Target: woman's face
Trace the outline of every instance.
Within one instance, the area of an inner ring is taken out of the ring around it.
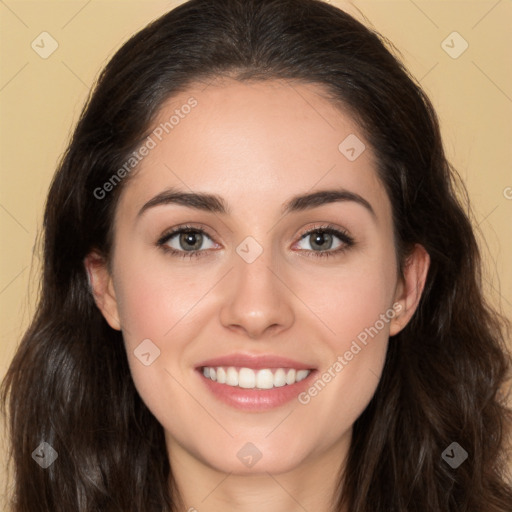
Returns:
[[[112,327],[122,329],[133,379],[140,396],[165,430],[171,462],[189,467],[200,463],[227,473],[285,472],[323,458],[334,467],[350,443],[352,425],[370,401],[381,376],[389,335],[398,332],[408,315],[407,286],[397,276],[390,201],[377,176],[375,158],[358,125],[321,96],[316,86],[278,82],[242,83],[217,81],[206,87],[197,85],[166,103],[145,144],[147,149],[137,152],[141,160],[125,185],[115,215],[115,234],[111,274],[90,267],[99,305]],[[169,234],[186,226],[190,233]]]

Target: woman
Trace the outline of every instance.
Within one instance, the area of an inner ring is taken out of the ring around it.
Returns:
[[[511,363],[505,347],[505,321],[486,305],[480,289],[479,253],[471,225],[455,190],[459,184],[444,155],[437,119],[429,100],[376,35],[341,10],[315,0],[189,0],[130,38],[107,65],[84,111],[51,186],[45,212],[45,258],[40,304],[3,383],[3,399],[9,410],[15,476],[14,511],[70,511],[254,510],[417,511],[508,510],[512,497],[504,458],[511,413],[498,394]]]

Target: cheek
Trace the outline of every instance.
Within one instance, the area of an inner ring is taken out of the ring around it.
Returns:
[[[349,343],[367,328],[372,326],[392,307],[396,285],[396,273],[394,259],[383,250],[381,253],[364,257],[357,256],[336,268],[315,270],[314,272],[297,274],[295,287],[306,305],[318,318],[322,332],[330,333],[328,337],[331,347],[337,351],[344,351]],[[389,330],[389,320],[383,326],[379,322],[379,330],[383,331],[381,337],[387,337]]]
[[[196,315],[201,312],[197,302],[209,287],[206,279],[204,286],[199,282],[194,284],[184,276],[149,263],[139,266],[133,261],[124,261],[118,267],[116,293],[125,346],[133,382],[141,398],[162,424],[173,425],[169,415],[169,410],[186,410],[190,405],[190,398],[180,385],[187,378],[185,373],[187,348],[194,332],[194,327],[197,323]],[[182,428],[190,428],[186,424]]]
[[[161,340],[168,339],[177,327],[187,323],[194,318],[194,310],[201,298],[214,282],[209,284],[208,275],[200,274],[200,278],[192,279],[191,272],[176,271],[172,267],[172,263],[161,258],[147,258],[143,263],[139,263],[137,258],[126,259],[120,262],[116,276],[116,294],[118,301],[119,314],[124,333],[130,344],[137,343],[146,338]]]
[[[303,286],[309,290],[310,304],[317,316],[328,329],[324,338],[329,354],[315,381],[299,398],[299,402],[309,410],[308,420],[317,425],[337,424],[323,442],[329,443],[342,431],[348,429],[368,405],[378,385],[385,360],[388,343],[390,323],[400,308],[393,304],[396,279],[395,261],[384,253],[369,259],[362,259],[331,274],[328,285],[324,287],[322,292],[309,280]]]
[[[116,263],[115,286],[118,308],[126,351],[133,379],[140,394],[147,403],[152,403],[153,399],[161,400],[162,383],[169,387],[173,385],[172,375],[181,381],[183,368],[186,364],[185,353],[201,310],[199,302],[214,282],[204,275],[201,279],[191,279],[190,273],[172,271],[172,265],[163,258],[153,258],[146,256],[145,260],[136,257],[136,251],[132,251],[130,258],[119,259]],[[190,332],[190,336],[183,335]]]

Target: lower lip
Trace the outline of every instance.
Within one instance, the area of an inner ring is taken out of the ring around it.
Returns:
[[[251,411],[258,411],[275,408],[283,405],[297,398],[299,394],[305,390],[309,385],[316,371],[312,370],[306,378],[299,382],[289,385],[267,389],[248,389],[221,384],[208,378],[203,375],[201,370],[197,370],[200,377],[205,385],[216,398],[229,405],[234,408]]]

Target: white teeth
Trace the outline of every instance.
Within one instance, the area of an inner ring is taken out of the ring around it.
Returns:
[[[274,387],[281,387],[285,385],[286,385],[286,376],[285,371],[281,368],[279,368],[275,373],[273,377],[273,383]]]
[[[312,372],[308,370],[285,369],[281,368],[275,369],[263,369],[255,370],[243,367],[238,370],[233,367],[203,367],[203,375],[208,378],[221,384],[225,384],[234,387],[238,387],[246,389],[270,389],[274,387],[280,387],[302,381]]]
[[[296,377],[296,381],[298,382],[305,379],[308,376],[309,372],[308,370],[299,370],[297,373]]]
[[[268,369],[262,369],[257,372],[256,379],[256,387],[260,389],[270,389],[274,386],[273,377],[272,371]]]
[[[226,372],[223,367],[218,367],[216,372],[217,382],[224,384],[226,381]]]
[[[232,367],[227,368],[227,373],[226,384],[227,384],[231,386],[238,386],[239,378],[239,377],[238,373],[236,369]]]
[[[238,386],[244,388],[254,388],[256,383],[256,377],[255,373],[252,369],[246,368],[241,368],[239,372],[239,379]]]
[[[286,377],[286,382],[288,385],[294,383],[296,378],[296,370],[294,369],[290,369],[287,374]]]

